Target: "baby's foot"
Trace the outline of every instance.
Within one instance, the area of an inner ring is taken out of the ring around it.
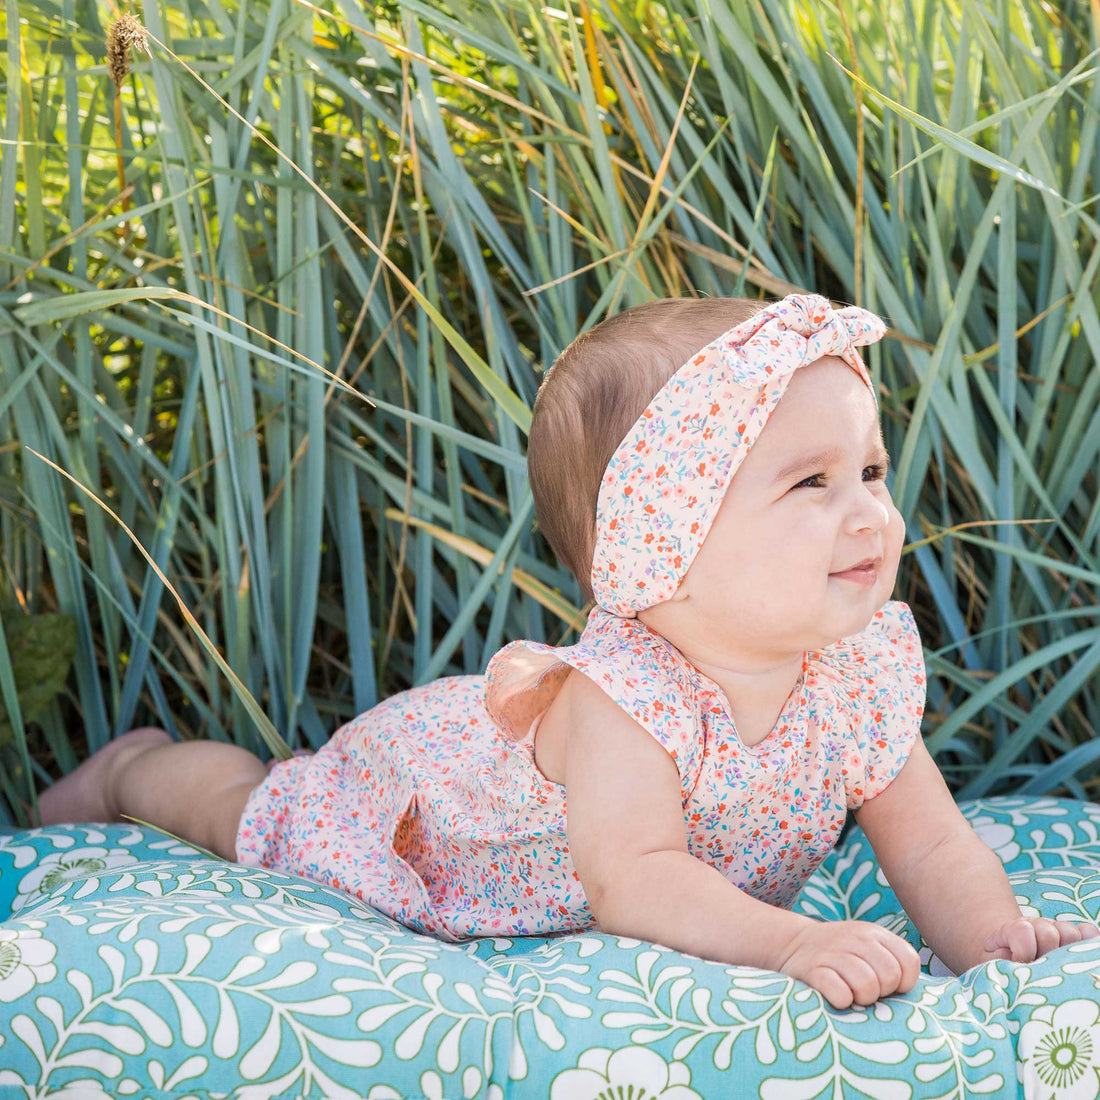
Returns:
[[[171,735],[160,729],[148,727],[130,731],[113,740],[82,763],[71,773],[57,781],[37,797],[42,825],[79,822],[110,822],[118,819],[117,809],[111,804],[109,793],[110,780],[116,769],[140,753],[157,746],[172,742]]]

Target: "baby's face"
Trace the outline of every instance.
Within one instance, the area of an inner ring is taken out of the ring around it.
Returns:
[[[741,654],[774,655],[778,660],[805,650],[821,649],[866,627],[876,610],[891,598],[904,539],[904,525],[883,479],[888,461],[872,397],[857,372],[837,357],[826,357],[796,371],[752,449],[735,474],[708,535],[672,600],[641,612],[638,617],[682,649],[700,645],[731,657]],[[837,575],[866,559],[878,559],[874,574],[862,581]],[[832,457],[813,459],[834,449]]]

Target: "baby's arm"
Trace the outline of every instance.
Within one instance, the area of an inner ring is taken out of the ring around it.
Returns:
[[[878,925],[860,921],[822,922],[758,901],[733,885],[715,868],[688,853],[678,771],[669,754],[587,677],[571,672],[543,721],[562,721],[568,731],[565,771],[568,838],[572,857],[588,901],[602,931],[656,942],[703,958],[787,973],[818,989],[835,1007],[844,1008],[912,988],[919,972],[919,959],[909,944]]]
[[[856,811],[856,820],[868,837],[886,877],[907,912],[933,950],[957,975],[973,966],[999,957],[1027,963],[1059,945],[1100,935],[1096,924],[1025,918],[1020,912],[1001,860],[974,831],[959,810],[922,741],[918,740],[907,762],[886,789]]]

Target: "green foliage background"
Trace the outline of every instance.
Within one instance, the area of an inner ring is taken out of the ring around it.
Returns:
[[[915,609],[930,671],[925,736],[953,790],[965,796],[1016,790],[1094,796],[1098,778],[1100,355],[1096,21],[1086,3],[1036,0],[800,3],[779,0],[538,6],[521,0],[207,2],[146,4],[150,54],[134,53],[117,102],[106,60],[107,4],[5,0],[0,228],[0,568],[21,616],[61,612],[75,623],[75,657],[65,687],[33,721],[8,645],[0,648],[0,689],[14,732],[0,748],[0,817],[28,821],[32,791],[126,728],[152,720],[184,736],[235,740],[265,754],[323,742],[336,726],[392,691],[445,674],[481,672],[489,655],[512,636],[569,642],[586,609],[536,530],[524,468],[524,436],[541,371],[581,331],[611,313],[662,295],[818,292],[880,312],[893,331],[869,352],[895,468],[888,481],[909,531],[896,594]]]

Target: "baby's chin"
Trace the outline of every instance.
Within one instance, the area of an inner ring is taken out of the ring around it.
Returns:
[[[890,591],[883,592],[877,585],[875,588],[856,594],[857,598],[847,597],[838,615],[839,626],[844,632],[835,639],[846,638],[863,630],[870,624],[874,616],[890,599]],[[845,587],[855,587],[850,585]]]

